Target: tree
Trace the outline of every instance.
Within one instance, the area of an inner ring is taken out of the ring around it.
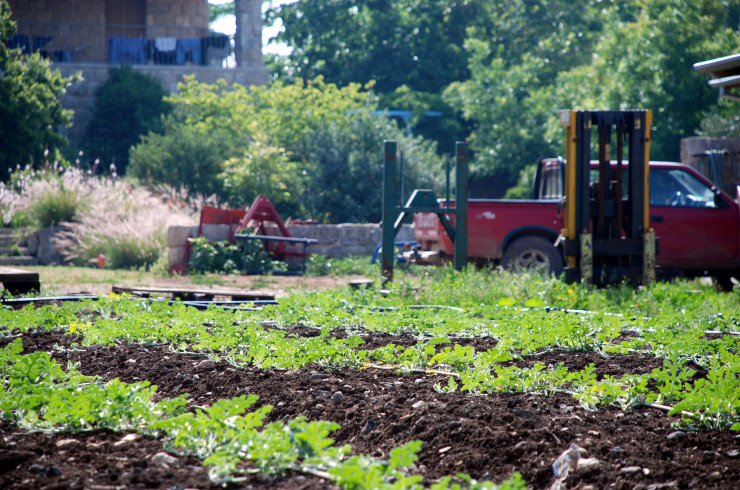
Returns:
[[[318,76],[341,87],[354,83],[364,84],[373,81],[373,91],[380,95],[380,108],[414,111],[412,126],[415,133],[437,141],[442,150],[452,152],[454,141],[467,137],[467,126],[459,121],[456,111],[441,98],[442,91],[450,82],[466,79],[469,75],[464,44],[467,29],[487,23],[484,2],[462,2],[454,0],[318,0],[283,5],[267,11],[267,23],[280,19],[285,29],[276,38],[293,49],[290,55],[273,58],[267,62],[275,78],[290,81],[296,78],[312,79]],[[424,117],[427,111],[442,112],[442,117]]]
[[[88,156],[98,158],[106,169],[109,163],[115,163],[118,174],[125,174],[129,158],[129,149],[139,141],[140,137],[150,131],[162,132],[162,115],[167,113],[172,107],[164,100],[165,92],[160,82],[151,76],[134,71],[128,64],[109,69],[107,80],[96,89],[96,99],[91,121],[88,125],[82,145]]]
[[[608,109],[652,109],[654,118],[651,146],[651,158],[661,160],[677,160],[680,156],[680,138],[695,135],[700,125],[702,114],[716,103],[716,91],[707,87],[705,77],[696,73],[691,66],[696,62],[727,55],[740,48],[740,37],[736,30],[740,16],[740,3],[717,0],[658,0],[641,2],[639,14],[629,21],[615,23],[595,48],[592,63],[574,68],[561,76],[557,84],[557,100],[562,104],[575,101],[583,109],[594,107]]]
[[[10,19],[10,9],[6,0],[0,0],[0,180],[6,181],[13,168],[31,165],[38,167],[46,161],[48,155],[54,159],[59,158],[59,151],[66,143],[66,138],[56,131],[61,127],[68,127],[71,123],[71,112],[62,108],[59,97],[64,94],[68,85],[74,81],[76,77],[64,78],[58,70],[52,70],[48,61],[42,59],[38,53],[27,55],[22,53],[20,49],[11,49],[6,46],[6,42],[14,36],[16,31],[15,23]]]
[[[560,0],[516,0],[508,2],[486,2],[487,14],[491,24],[487,29],[470,29],[470,36],[465,44],[470,74],[468,79],[451,83],[444,93],[445,100],[452,106],[459,108],[464,118],[474,125],[469,139],[474,156],[471,165],[471,174],[475,176],[495,175],[500,180],[506,182],[505,188],[515,184],[520,170],[543,156],[552,155],[557,147],[547,136],[548,121],[556,121],[557,108],[553,99],[553,87],[560,73],[589,61],[592,48],[599,38],[613,12],[620,12],[610,2],[581,4]]]
[[[207,194],[213,193],[234,206],[246,206],[259,194],[267,195],[282,214],[315,218],[325,222],[376,221],[380,219],[382,184],[382,141],[395,138],[406,151],[407,186],[423,185],[427,187],[437,184],[442,165],[431,143],[405,136],[390,119],[376,115],[377,99],[356,84],[341,88],[317,78],[309,82],[299,80],[289,84],[278,82],[269,87],[252,87],[249,91],[237,84],[227,90],[224,81],[214,85],[199,83],[191,77],[180,88],[180,92],[167,98],[173,103],[173,111],[165,120],[165,128],[162,134],[149,133],[132,151],[129,174],[151,184],[164,183],[187,186],[191,191]]]

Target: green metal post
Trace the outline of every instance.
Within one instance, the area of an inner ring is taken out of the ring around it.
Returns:
[[[383,191],[382,232],[382,256],[381,269],[384,283],[393,282],[393,273],[395,256],[395,232],[394,223],[396,216],[396,196],[397,178],[396,174],[397,156],[397,145],[395,141],[384,141],[384,168]]]
[[[456,142],[456,168],[455,215],[456,219],[455,224],[454,255],[454,266],[456,270],[462,270],[466,267],[467,259],[468,225],[468,172],[469,154],[467,145],[463,142]]]

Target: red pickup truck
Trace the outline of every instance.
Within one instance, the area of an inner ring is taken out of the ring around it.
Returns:
[[[656,263],[660,277],[711,275],[725,289],[733,288],[732,277],[740,278],[740,188],[735,201],[693,168],[679,163],[650,162],[650,224],[659,240]],[[536,176],[533,200],[493,200],[471,199],[468,205],[468,257],[471,262],[500,264],[505,267],[528,267],[559,275],[564,269],[562,250],[554,246],[562,228],[560,212],[564,186],[564,161],[560,158],[541,159]],[[415,232],[418,248],[414,254],[417,262],[435,263],[453,255],[453,244],[434,213],[417,213],[414,218]]]

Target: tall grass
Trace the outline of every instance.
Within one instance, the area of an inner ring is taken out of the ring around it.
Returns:
[[[91,176],[75,166],[66,169],[50,168],[40,171],[26,171],[10,185],[0,188],[0,207],[5,223],[25,224],[36,230],[53,225],[62,225],[61,230],[55,236],[55,249],[67,262],[82,265],[101,254],[106,255],[108,268],[130,268],[151,267],[166,251],[166,229],[173,225],[191,225],[197,222],[195,208],[174,197],[174,191],[154,193],[144,187],[136,187],[125,181],[114,178]]]

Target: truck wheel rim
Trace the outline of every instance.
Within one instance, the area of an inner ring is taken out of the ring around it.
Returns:
[[[522,252],[517,258],[515,264],[516,268],[531,270],[544,273],[549,272],[550,268],[550,264],[549,259],[546,254],[540,250],[532,249]]]

